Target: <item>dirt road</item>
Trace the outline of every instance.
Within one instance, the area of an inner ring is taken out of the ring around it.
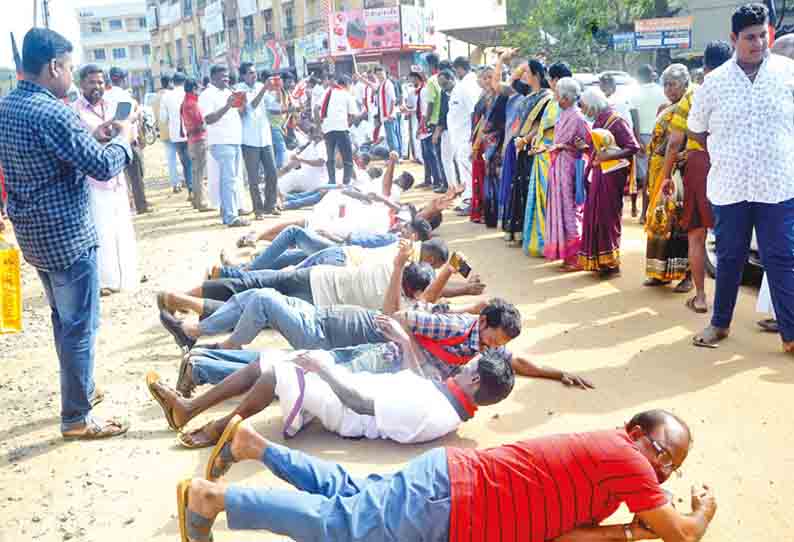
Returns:
[[[384,442],[348,441],[323,434],[314,426],[289,444],[346,465],[357,474],[394,469],[434,445],[490,446],[534,435],[617,427],[638,410],[655,407],[673,409],[692,425],[696,444],[683,468],[683,477],[667,483],[687,511],[690,484],[705,482],[714,485],[720,509],[706,540],[724,542],[791,539],[794,498],[794,434],[791,423],[794,361],[780,353],[779,339],[755,330],[755,288],[742,289],[732,338],[717,350],[694,349],[689,340],[708,320],[683,308],[684,298],[667,289],[643,288],[644,240],[642,228],[626,218],[623,277],[604,283],[587,274],[561,275],[549,264],[505,246],[499,234],[448,213],[440,232],[456,250],[463,250],[488,285],[487,294],[503,296],[520,306],[525,330],[510,348],[531,354],[539,362],[582,373],[598,387],[595,391],[570,390],[555,382],[521,380],[509,400],[483,410],[456,435],[426,446],[401,446]],[[25,266],[25,334],[0,337],[0,400],[5,414],[0,421],[0,540],[161,541],[178,539],[174,494],[178,479],[202,474],[209,451],[186,451],[177,447],[156,403],[149,398],[142,377],[153,368],[173,384],[179,359],[177,348],[158,322],[153,293],[161,289],[183,289],[199,282],[206,267],[216,261],[220,248],[232,248],[240,231],[221,227],[215,213],[198,214],[189,209],[183,194],[173,196],[162,181],[151,183],[150,196],[158,211],[136,219],[140,269],[149,279],[135,292],[120,294],[103,301],[96,370],[97,382],[110,394],[98,410],[99,415],[128,415],[133,427],[125,438],[103,442],[65,443],[58,435],[58,374],[46,302],[33,269]],[[249,485],[281,485],[273,476],[252,463],[233,467],[227,481]],[[253,419],[256,427],[274,441],[281,442],[276,408]],[[259,533],[228,533],[222,516],[215,527],[215,540],[272,540],[274,535]],[[262,334],[255,346],[287,344],[268,333]],[[155,177],[162,171],[157,148],[149,151]],[[197,424],[233,407],[231,402],[195,420]]]

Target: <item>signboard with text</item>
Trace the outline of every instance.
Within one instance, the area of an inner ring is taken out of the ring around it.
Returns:
[[[329,47],[331,56],[340,56],[356,54],[362,52],[392,49],[399,49],[402,44],[402,36],[400,24],[400,8],[395,7],[358,10],[351,10],[340,12],[330,12],[329,17]]]
[[[693,17],[683,17],[637,20],[635,24],[635,50],[670,49],[690,49],[692,41],[692,29]]]
[[[364,10],[364,19],[366,23],[367,31],[366,43],[365,48],[372,50],[401,48],[400,8],[396,7],[383,8],[370,9]]]
[[[614,51],[619,52],[630,52],[634,50],[635,44],[635,33],[630,32],[628,33],[620,33],[612,35],[611,44]]]
[[[257,13],[257,0],[238,0],[238,6],[239,16],[242,18],[253,15]]]

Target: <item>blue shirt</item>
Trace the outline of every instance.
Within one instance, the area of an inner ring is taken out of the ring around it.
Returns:
[[[96,230],[89,211],[89,188],[87,176],[99,181],[107,181],[117,176],[132,159],[129,143],[117,139],[103,147],[83,126],[77,114],[42,86],[28,81],[20,81],[18,87],[0,102],[0,163],[4,169],[8,196],[8,213],[15,230],[17,240],[26,260],[36,268],[45,271],[65,270],[89,249],[98,245]]]
[[[260,148],[272,146],[272,135],[270,119],[267,110],[266,94],[260,102],[256,110],[251,105],[263,87],[262,83],[255,83],[254,87],[250,87],[245,83],[240,83],[235,90],[247,92],[247,105],[241,116],[242,124],[242,145]]]

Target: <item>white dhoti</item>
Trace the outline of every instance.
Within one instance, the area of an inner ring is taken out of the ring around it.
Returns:
[[[772,318],[776,318],[775,312],[771,297],[768,281],[768,276],[764,273],[762,284],[759,293],[756,310],[760,313],[771,314]]]
[[[114,290],[133,290],[137,285],[137,259],[135,233],[132,221],[126,183],[122,174],[119,185],[114,189],[104,189],[91,186],[89,191],[91,211],[98,237],[97,263],[100,288],[108,288]]]
[[[454,160],[454,151],[451,143],[449,131],[445,130],[441,135],[440,143],[441,157],[440,157],[445,176],[449,184],[453,184],[457,183],[457,177]]]
[[[316,374],[300,374],[302,370],[289,361],[294,355],[287,355],[274,363],[263,358],[259,361],[263,369],[272,364],[276,377],[275,391],[278,398],[287,435],[293,436],[310,421],[316,417],[325,429],[344,437],[365,437],[374,439],[379,437],[374,417],[355,413],[344,405],[329,385]],[[362,389],[367,389],[368,381],[377,376],[364,373],[353,374],[341,367],[332,367],[348,382],[354,381]],[[334,361],[327,352],[316,351],[314,355],[327,357],[326,363],[333,365]],[[303,390],[301,398],[301,378]]]

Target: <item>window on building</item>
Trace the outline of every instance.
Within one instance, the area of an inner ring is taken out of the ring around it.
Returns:
[[[93,57],[95,61],[102,61],[106,60],[106,51],[103,49],[94,49],[93,52]]]
[[[284,30],[287,35],[292,35],[294,31],[294,7],[293,3],[288,5],[284,5],[283,9],[284,19]]]
[[[118,60],[127,58],[127,52],[126,48],[121,47],[123,48],[113,48],[113,59]]]
[[[253,16],[254,15],[243,17],[244,44],[245,47],[250,48],[254,46],[255,39],[254,26],[254,21]]]
[[[198,56],[198,52],[196,49],[196,37],[193,35],[189,35],[187,39],[187,60],[189,65],[193,65],[195,61],[197,61]]]
[[[119,19],[111,19],[109,22],[109,27],[111,31],[115,31],[122,30],[123,28],[122,21]]]
[[[145,29],[147,28],[147,24],[146,17],[140,17],[138,20],[138,25],[141,29]]]
[[[197,10],[201,10],[205,8],[206,6],[207,0],[197,0],[196,5]]]
[[[273,12],[271,8],[267,10],[263,11],[263,17],[265,25],[265,34],[273,34]]]
[[[142,53],[144,57],[148,57],[151,56],[151,46],[147,44],[146,44],[142,46]]]
[[[193,4],[192,0],[183,0],[183,17],[191,17],[193,13]]]
[[[201,52],[202,56],[209,56],[210,47],[210,43],[207,37],[206,32],[202,31],[201,34],[201,38],[202,50]]]
[[[139,58],[140,54],[140,49],[136,46],[130,46],[129,49],[129,55],[130,59],[135,59]]]
[[[102,25],[100,21],[95,21],[97,22],[91,22],[90,25],[90,32],[95,33],[101,33],[102,31]]]

